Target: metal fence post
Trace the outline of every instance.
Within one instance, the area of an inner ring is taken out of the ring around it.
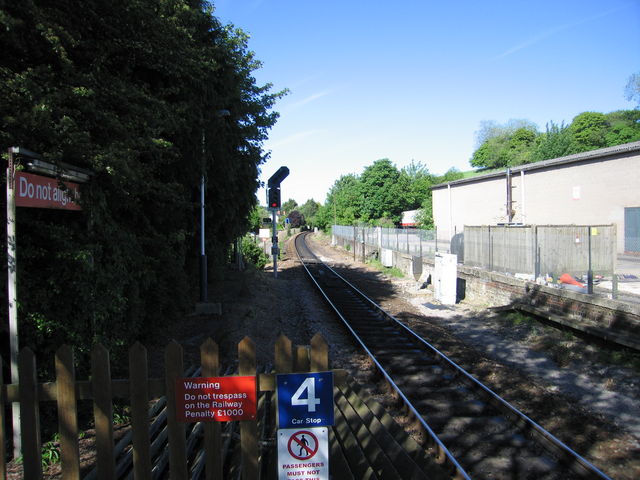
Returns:
[[[534,280],[538,278],[541,274],[540,267],[540,257],[538,244],[537,225],[532,225],[532,240],[533,248],[534,276]]]
[[[592,253],[591,249],[592,245],[591,238],[592,229],[591,226],[587,226],[588,252],[588,260],[587,283],[587,294],[593,294],[593,281],[592,260]]]
[[[435,251],[437,254],[438,250],[438,230],[436,226],[435,228]]]

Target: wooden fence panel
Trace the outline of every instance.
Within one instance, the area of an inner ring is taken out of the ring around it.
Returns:
[[[294,372],[308,372],[310,368],[309,350],[308,346],[298,345],[295,350],[294,367]]]
[[[165,380],[148,378],[147,350],[138,342],[129,349],[129,379],[111,379],[109,352],[101,345],[96,345],[91,352],[91,381],[76,380],[73,349],[63,345],[56,354],[56,382],[37,385],[35,355],[27,347],[19,354],[20,385],[3,385],[0,397],[0,420],[5,421],[3,406],[7,401],[18,400],[22,408],[22,438],[25,451],[24,462],[25,479],[42,479],[41,446],[39,423],[39,401],[57,401],[62,455],[62,478],[77,480],[80,476],[79,462],[77,401],[84,399],[92,399],[96,436],[97,465],[90,478],[116,478],[132,468],[131,474],[136,480],[153,478],[155,468],[167,468],[171,479],[188,479],[186,425],[176,421],[175,379],[184,376],[182,346],[172,341],[165,350]],[[265,455],[261,466],[258,443],[259,426],[263,427],[263,437],[267,438],[275,417],[275,403],[269,400],[275,388],[275,375],[263,374],[258,378],[261,404],[262,420],[238,422],[241,436],[241,474],[243,479],[256,480],[260,475],[260,468],[270,476],[275,472],[275,452]],[[276,344],[276,373],[288,373],[295,371],[325,371],[329,368],[328,345],[323,337],[317,333],[311,341],[311,346],[293,347],[291,341],[282,334]],[[222,445],[221,424],[217,422],[204,423],[206,479],[223,478],[223,453],[230,447]],[[131,399],[132,431],[115,446],[113,427],[113,396]],[[247,337],[238,345],[239,375],[257,376],[255,343]],[[201,347],[202,377],[219,377],[218,345],[209,338]],[[157,465],[152,465],[152,450],[165,450]],[[166,394],[150,411],[148,407],[149,397]],[[132,454],[126,458],[118,457],[129,442],[133,443]],[[164,434],[154,437],[163,418],[167,418],[167,427]],[[160,414],[150,427],[149,418],[158,414],[161,404],[167,403],[167,412]],[[0,479],[7,473],[4,450],[0,464]],[[0,440],[6,440],[5,429],[0,427]],[[330,435],[333,447],[338,445],[332,431]],[[152,435],[155,439],[151,446]]]
[[[329,367],[328,357],[329,353],[329,347],[326,341],[322,335],[317,332],[311,340],[311,365],[310,372],[316,372],[327,371]]]
[[[173,340],[168,346],[165,353],[165,388],[167,403],[167,420],[169,439],[170,463],[170,478],[173,480],[184,480],[188,479],[187,466],[186,443],[186,429],[185,424],[177,421],[176,416],[176,379],[182,377],[184,372],[183,363],[183,351],[181,346]]]
[[[243,480],[257,480],[258,476],[258,430],[256,421],[240,421],[242,476]],[[239,371],[239,375],[256,375],[257,369],[255,344],[250,338],[246,337],[239,343],[238,349]]]
[[[222,479],[223,468],[222,447],[221,426],[220,422],[205,422],[204,427],[205,451],[205,467],[207,480]],[[200,353],[201,357],[202,375],[205,377],[215,377],[219,375],[219,349],[217,344],[209,337],[201,346]]]
[[[98,480],[115,478],[115,467],[113,437],[113,412],[109,352],[104,346],[97,344],[92,350],[92,378],[91,378],[96,436]]]
[[[26,347],[19,354],[18,360],[19,376],[19,394],[21,409],[20,423],[21,429],[24,473],[25,479],[29,480],[42,478],[41,451],[39,416],[38,389],[36,370],[35,356],[32,350]]]
[[[80,476],[78,430],[77,402],[75,384],[75,371],[73,349],[67,345],[63,345],[57,350],[55,358],[57,401],[58,421],[59,425],[62,477],[66,480],[79,480]]]
[[[148,375],[148,361],[146,348],[137,341],[129,350],[130,396],[132,420],[133,461],[134,479],[139,480],[151,480],[151,464],[148,404],[149,400]]]
[[[281,334],[276,341],[275,350],[275,368],[277,373],[291,373],[293,370],[292,342],[285,335]]]

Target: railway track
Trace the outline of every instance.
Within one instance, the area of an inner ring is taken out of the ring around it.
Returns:
[[[446,463],[457,472],[458,478],[489,479],[539,479],[549,480],[573,478],[609,479],[599,469],[477,380],[430,344],[386,312],[340,275],[317,258],[306,243],[304,233],[295,238],[297,256],[312,280],[360,345],[372,359],[380,373],[405,404],[406,409],[412,414]]]

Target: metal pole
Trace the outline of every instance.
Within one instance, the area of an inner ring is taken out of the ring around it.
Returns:
[[[208,281],[207,276],[207,258],[205,250],[205,177],[202,173],[200,188],[200,207],[201,211],[200,252],[200,301],[206,304],[208,295],[207,292],[207,285]]]
[[[506,168],[506,189],[507,187],[506,196],[506,215],[508,223],[512,223],[513,218],[512,203],[513,205],[512,196],[512,181],[511,172],[510,168]]]
[[[354,223],[353,230],[353,257],[354,263],[356,260],[356,256],[357,236],[357,228]]]
[[[435,230],[435,252],[439,251],[438,250],[438,233],[438,229],[436,225]]]
[[[593,294],[593,282],[592,259],[592,254],[591,249],[592,245],[591,238],[591,230],[592,232],[591,226],[588,227],[588,236],[587,234],[588,242],[588,261],[587,284],[587,294]]]
[[[19,384],[18,363],[19,343],[17,309],[17,268],[16,245],[16,223],[15,188],[15,169],[13,151],[9,147],[8,157],[6,197],[7,201],[7,249],[8,283],[8,301],[11,381],[12,384]],[[21,457],[20,403],[12,402],[13,452],[14,458]]]
[[[272,249],[274,269],[274,278],[278,279],[277,278],[277,268],[278,246],[277,228],[276,219],[276,211],[274,208],[272,211]]]
[[[366,263],[366,242],[365,231],[365,227],[363,227],[362,230],[362,262],[365,263]]]

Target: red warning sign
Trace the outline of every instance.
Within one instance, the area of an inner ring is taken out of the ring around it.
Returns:
[[[230,376],[223,377],[178,378],[176,382],[176,418],[181,422],[250,420],[256,418],[256,376]]]
[[[76,201],[79,196],[79,184],[71,182],[62,182],[64,186],[62,189],[57,179],[23,172],[16,172],[15,177],[15,196],[16,206],[21,207],[46,208],[51,209],[76,210],[81,210],[80,205]]]

